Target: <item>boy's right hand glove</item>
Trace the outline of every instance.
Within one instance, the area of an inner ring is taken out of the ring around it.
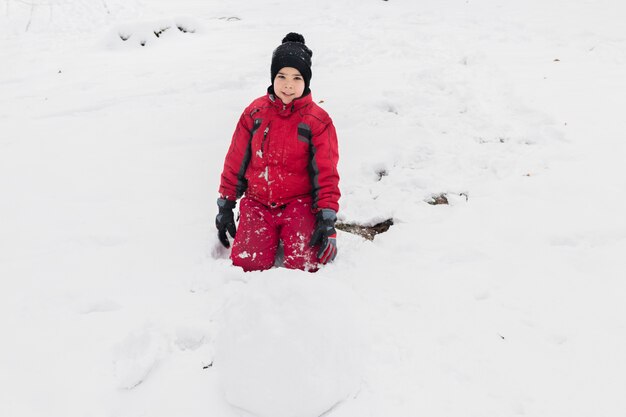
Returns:
[[[230,248],[230,243],[226,234],[227,231],[234,238],[236,234],[236,229],[233,211],[236,205],[236,201],[227,200],[227,199],[218,198],[217,203],[219,211],[216,217],[216,226],[218,230],[218,237],[222,245],[227,248]]]
[[[334,227],[337,219],[335,210],[330,209],[321,209],[316,215],[316,225],[309,245],[313,247],[319,244],[320,248],[317,255],[320,263],[323,264],[333,261],[337,254],[336,231]]]

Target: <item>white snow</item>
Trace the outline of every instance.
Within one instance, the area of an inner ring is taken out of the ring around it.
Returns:
[[[254,278],[226,307],[217,340],[216,367],[227,402],[260,417],[319,416],[350,396],[357,394],[360,389],[369,344],[362,320],[367,314],[360,301],[351,289],[330,278],[308,276],[302,273],[285,272],[265,274]]]
[[[0,9],[0,415],[16,417],[241,416],[317,415],[333,417],[396,416],[614,416],[626,414],[626,317],[624,313],[626,254],[626,117],[626,52],[625,5],[614,1],[381,0],[257,1],[3,1]],[[217,239],[214,223],[219,177],[234,128],[243,108],[268,88],[271,52],[289,31],[302,32],[313,52],[312,97],[332,115],[340,140],[341,221],[372,224],[392,218],[395,225],[372,241],[339,231],[337,261],[314,274],[278,269],[249,274],[234,268]],[[450,205],[431,205],[426,202],[445,192]]]

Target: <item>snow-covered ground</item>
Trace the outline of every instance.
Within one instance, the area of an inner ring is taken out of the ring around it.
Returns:
[[[0,7],[0,415],[10,417],[242,416],[315,416],[328,409],[327,417],[482,416],[591,417],[626,415],[626,137],[626,30],[623,24],[626,6],[614,0],[529,0],[514,2],[479,0],[160,1],[85,0],[40,2],[4,0]],[[219,175],[234,126],[243,108],[268,87],[271,51],[288,31],[302,32],[314,53],[312,95],[332,115],[340,139],[341,221],[370,224],[391,218],[395,224],[372,242],[340,231],[337,262],[312,275],[280,268],[248,275],[232,267],[216,237],[214,222]],[[446,192],[450,205],[430,205],[426,200]]]

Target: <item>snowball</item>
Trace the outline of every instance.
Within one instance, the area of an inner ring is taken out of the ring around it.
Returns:
[[[217,342],[215,366],[227,401],[232,405],[260,417],[317,417],[358,391],[368,347],[364,323],[364,308],[356,295],[348,288],[327,278],[284,270],[273,270],[252,279],[225,309],[222,326]]]

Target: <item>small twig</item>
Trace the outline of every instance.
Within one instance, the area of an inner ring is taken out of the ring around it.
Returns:
[[[31,24],[34,12],[35,4],[36,3],[31,3],[31,7],[30,12],[29,19],[25,29],[25,32],[28,32],[29,29]]]

